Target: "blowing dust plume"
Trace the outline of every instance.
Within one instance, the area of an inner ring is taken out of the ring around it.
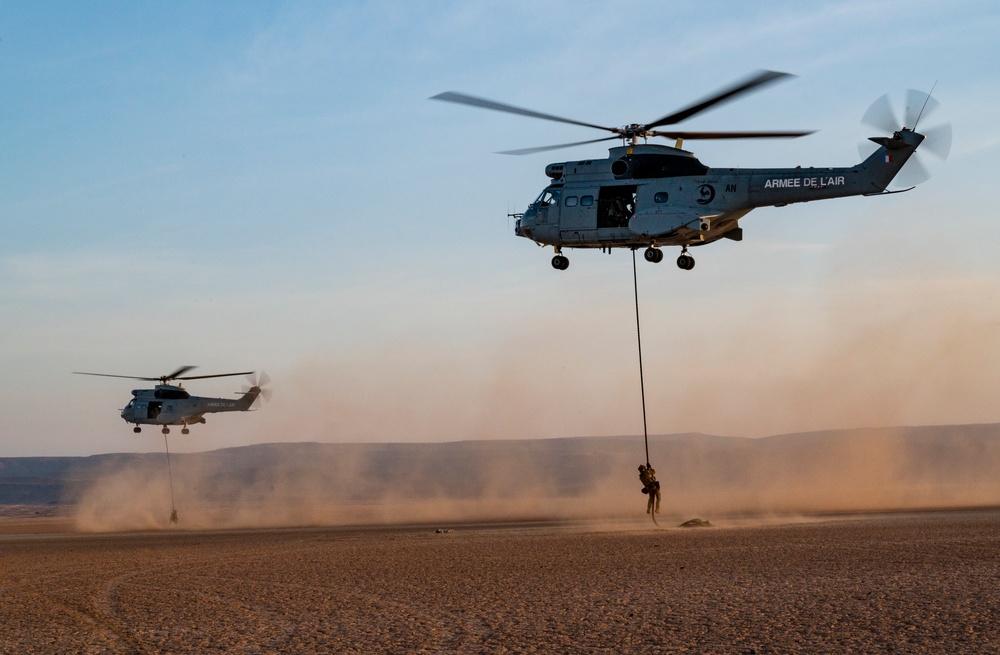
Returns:
[[[540,440],[459,442],[427,444],[271,444],[173,456],[174,491],[182,529],[210,529],[363,524],[395,524],[548,519],[601,520],[642,518],[645,506],[636,468],[644,459],[641,437],[595,437]],[[651,459],[664,490],[663,514],[667,524],[695,516],[716,520],[727,517],[1000,505],[1000,485],[994,473],[1000,462],[1000,425],[985,425],[816,432],[757,439],[687,435],[653,437],[650,444]],[[170,498],[163,458],[120,455],[77,474],[82,481],[73,491],[78,529],[89,532],[169,528]]]

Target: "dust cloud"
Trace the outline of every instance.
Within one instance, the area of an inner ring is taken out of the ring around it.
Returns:
[[[789,304],[787,300],[754,303],[753,311],[734,311],[722,330],[708,324],[699,340],[681,341],[698,345],[675,353],[660,349],[652,337],[649,371],[684,371],[673,379],[653,376],[646,389],[659,401],[651,405],[651,425],[721,434],[751,436],[867,426],[990,423],[1000,420],[1000,411],[991,396],[1000,383],[1000,303],[995,295],[996,281],[957,277],[953,279],[892,281],[849,278]],[[678,327],[683,334],[694,329],[694,324]],[[708,307],[691,312],[696,316],[710,311]]]
[[[736,290],[724,307],[693,292],[678,300],[643,307],[643,343],[650,431],[675,433],[652,439],[650,456],[664,489],[664,520],[800,514],[966,506],[1000,505],[998,409],[992,397],[1000,381],[1000,309],[990,279],[951,278],[892,280],[861,274],[821,286],[805,285],[800,299],[765,299]],[[645,459],[640,435],[642,429],[631,299],[618,290],[609,298],[574,296],[553,299],[554,308],[536,319],[499,327],[487,345],[475,337],[458,340],[426,330],[343,353],[327,353],[275,377],[276,396],[238,442],[267,442],[263,445],[176,455],[174,462],[174,498],[184,529],[536,519],[642,519],[645,506],[635,467]],[[168,528],[170,490],[163,457],[120,461],[82,481],[77,488],[78,524],[83,531]],[[968,424],[955,427],[850,429],[859,426]],[[212,448],[211,435],[197,445]]]
[[[336,525],[421,524],[531,520],[623,521],[644,519],[646,497],[641,494],[636,468],[644,459],[641,437],[593,438],[405,444],[268,444],[173,457],[173,496],[181,521],[177,528],[191,530]],[[651,439],[651,458],[664,490],[661,524],[674,525],[696,516],[720,525],[746,517],[802,516],[812,514],[1000,505],[1000,485],[994,473],[1000,461],[1000,425],[985,425],[816,432],[755,439],[701,435],[664,436]],[[170,486],[164,458],[125,455],[78,475],[76,525],[80,531],[122,531],[170,528]]]
[[[1000,384],[1000,306],[993,279],[956,277],[931,280],[838,279],[819,288],[804,284],[799,297],[763,298],[736,290],[722,301],[667,287],[659,278],[644,289],[643,332],[645,387],[650,433],[694,432],[749,437],[865,426],[988,423],[1000,421],[1000,411],[991,394]],[[274,375],[275,400],[246,422],[249,433],[209,443],[208,447],[273,441],[416,442],[633,434],[642,431],[634,311],[625,278],[617,290],[589,299],[580,294],[553,298],[553,309],[483,335],[455,339],[451,332],[412,334],[373,345],[355,344],[350,352],[324,352]]]

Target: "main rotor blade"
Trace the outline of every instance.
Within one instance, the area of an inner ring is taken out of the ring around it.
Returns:
[[[85,372],[73,372],[74,374],[139,380],[146,381],[155,381],[166,382],[172,380],[190,380],[253,374],[253,372],[244,372],[180,377],[180,374],[197,367],[193,366],[186,366],[179,369],[170,375],[158,377],[129,376],[125,375],[104,374]]]
[[[448,91],[429,98],[445,101],[531,117],[615,132],[618,128],[612,128],[579,121],[504,104],[486,99]]]
[[[77,374],[93,376],[108,377],[139,380],[146,381],[158,381],[160,378],[133,376],[106,374],[83,372],[73,372],[73,374]]]
[[[171,374],[158,379],[163,379],[164,381],[168,381],[174,379],[187,379],[178,377],[182,375],[186,372],[197,367],[195,366],[188,366],[183,366],[178,369]]]
[[[547,146],[536,147],[505,151],[501,151],[496,154],[517,155],[524,155],[553,150],[604,141],[612,140],[620,137],[613,136],[598,139],[562,144]]]
[[[647,136],[658,136],[672,139],[697,140],[722,139],[776,138],[795,138],[810,135],[816,131],[759,131],[737,132],[721,132],[665,131],[649,131]]]
[[[253,371],[249,372],[242,372],[222,374],[203,375],[182,377],[172,376],[167,379],[185,380],[189,380],[213,378],[246,375],[250,375],[254,373]]]
[[[676,124],[696,114],[706,110],[718,104],[731,100],[760,86],[791,76],[787,73],[763,70],[743,81],[727,87],[713,95],[685,108],[663,117],[646,125],[646,129],[653,128],[664,125]]]

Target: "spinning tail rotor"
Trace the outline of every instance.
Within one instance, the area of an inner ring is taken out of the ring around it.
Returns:
[[[928,118],[940,107],[940,103],[928,93],[910,88],[906,94],[902,123],[898,118],[888,94],[884,95],[875,101],[864,114],[861,122],[882,132],[891,134],[905,127],[917,133],[921,120]],[[930,177],[930,173],[920,154],[925,151],[930,153],[940,160],[946,159],[950,151],[952,136],[951,124],[946,122],[924,129],[919,129],[919,133],[925,137],[920,149],[912,155],[894,180],[895,185],[910,186],[922,183]],[[873,144],[867,141],[858,146],[861,157],[868,157],[874,150]]]
[[[255,389],[258,390],[258,395],[253,404],[257,404],[258,399],[264,403],[268,402],[272,395],[272,390],[266,386],[270,383],[270,378],[265,372],[261,371],[260,373],[251,373],[246,376],[248,385],[244,385],[241,393],[244,395]]]

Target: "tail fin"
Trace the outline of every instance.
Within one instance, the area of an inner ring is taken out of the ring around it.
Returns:
[[[884,190],[892,181],[923,140],[925,136],[903,127],[891,137],[873,137],[869,140],[881,146],[865,160],[860,166],[868,176],[873,186],[880,190]]]
[[[261,393],[262,390],[260,386],[254,385],[242,396],[237,401],[237,409],[240,411],[249,411],[257,398]]]

